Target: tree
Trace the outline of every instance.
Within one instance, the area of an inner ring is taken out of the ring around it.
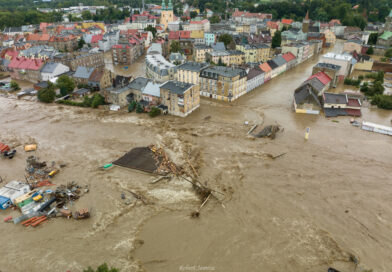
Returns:
[[[223,34],[219,36],[218,40],[219,42],[223,42],[226,48],[231,42],[232,44],[233,40],[233,39],[231,35],[229,34]]]
[[[21,89],[20,88],[17,82],[13,80],[11,80],[10,85],[10,86],[13,91],[17,91]]]
[[[91,107],[93,108],[97,108],[100,104],[101,105],[105,104],[105,100],[103,96],[97,93],[92,97]]]
[[[370,46],[366,52],[366,54],[370,55],[374,54],[374,50],[372,46]]]
[[[78,49],[84,48],[83,47],[85,43],[86,45],[86,43],[83,38],[79,38],[81,39],[78,41]]]
[[[87,267],[89,268],[83,270],[83,272],[118,272],[120,271],[116,268],[109,268],[107,264],[105,263],[101,265],[95,270],[90,267]]]
[[[136,109],[136,113],[143,113],[144,111],[144,110],[140,103],[137,103]]]
[[[42,89],[38,91],[37,98],[38,96],[39,101],[46,103],[51,103],[54,101],[55,97],[55,86],[51,83],[49,82],[47,87]]]
[[[226,66],[223,62],[221,58],[221,56],[218,61],[218,64],[216,65],[221,66]]]
[[[375,45],[377,42],[378,37],[378,33],[371,33],[368,40],[368,44],[371,45]]]
[[[277,30],[274,35],[272,39],[272,48],[276,48],[281,46],[281,40],[282,42],[281,33],[279,30]]]
[[[82,12],[82,16],[83,20],[92,20],[93,17],[92,16],[91,12],[87,10],[85,10]]]
[[[150,118],[151,117],[155,117],[161,114],[161,110],[160,109],[156,107],[152,107],[149,113]]]
[[[385,57],[392,58],[392,48],[390,48],[386,51],[385,56]]]
[[[190,16],[192,19],[196,17],[198,14],[196,11],[191,11],[190,14]]]
[[[151,25],[149,25],[143,30],[147,31],[150,31],[155,39],[157,31],[156,28]]]
[[[180,51],[181,50],[179,41],[173,41],[170,46],[170,52],[172,53],[176,53]]]
[[[216,15],[213,15],[209,20],[211,24],[219,23],[221,20],[220,16]]]
[[[132,101],[128,106],[128,112],[133,112],[131,111],[135,110],[137,104],[136,101]]]
[[[57,80],[57,86],[60,90],[61,95],[64,96],[70,93],[74,90],[75,86],[75,84],[74,80],[67,75],[61,75]]]

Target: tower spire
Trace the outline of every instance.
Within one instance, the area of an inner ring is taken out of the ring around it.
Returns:
[[[169,0],[168,7],[167,9],[169,10],[173,10],[173,7],[172,2],[173,1]]]
[[[165,0],[162,0],[162,4],[160,5],[162,5],[161,10],[166,10],[166,7]]]

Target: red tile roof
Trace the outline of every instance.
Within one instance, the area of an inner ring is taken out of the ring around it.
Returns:
[[[293,23],[293,19],[282,19],[281,22],[283,24],[291,25]]]
[[[10,63],[8,67],[14,69],[34,70],[36,70],[35,71],[40,69],[44,63],[41,59],[30,59],[22,57],[23,58],[14,58]]]
[[[278,23],[277,22],[269,21],[267,23],[267,27],[274,29],[279,29]]]
[[[347,114],[347,115],[352,116],[360,117],[361,115],[361,110],[359,109],[348,109],[346,108],[345,110]]]
[[[290,52],[288,52],[282,55],[282,57],[288,62],[289,62],[296,59],[295,55],[294,55]]]
[[[91,43],[99,43],[97,42],[103,39],[103,35],[101,34],[97,35],[92,36]]]
[[[348,98],[348,102],[347,105],[353,107],[361,107],[361,104],[359,100],[360,99]]]
[[[308,78],[307,80],[309,80],[313,78],[317,78],[323,85],[327,85],[332,79],[325,73],[323,72],[319,72],[315,74]]]
[[[253,13],[241,11],[235,11],[232,15],[232,17],[241,17],[243,16],[249,18],[269,19],[272,19],[272,14],[257,13]]]
[[[169,36],[169,40],[180,39],[189,39],[190,37],[190,31],[170,31]]]
[[[264,63],[259,66],[261,70],[262,69],[265,73],[271,72],[269,71],[272,71],[271,67],[269,66],[267,62]]]

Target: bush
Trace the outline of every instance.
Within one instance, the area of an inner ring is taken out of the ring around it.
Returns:
[[[61,100],[57,101],[57,103],[62,104],[73,106],[86,107],[84,103],[83,102],[79,102],[67,100]]]
[[[138,103],[137,104],[136,109],[136,113],[143,113],[144,111],[143,107]]]
[[[13,91],[17,91],[21,89],[20,88],[18,84],[18,83],[13,80],[12,79],[10,83],[10,87],[11,87]]]
[[[100,94],[96,93],[90,98],[87,96],[84,97],[83,102],[79,102],[67,100],[61,100],[56,103],[63,104],[73,106],[85,107],[89,107],[96,108],[100,105],[101,105],[105,104],[104,96],[103,98]]]
[[[132,101],[128,106],[128,112],[131,112],[135,110],[137,104],[136,101]]]
[[[370,55],[374,54],[374,50],[372,46],[370,46],[366,52],[366,54]]]
[[[152,107],[149,113],[150,118],[151,117],[155,117],[161,114],[161,110],[160,109],[156,107]]]
[[[83,272],[118,272],[120,271],[116,268],[111,268],[109,269],[108,265],[105,263],[101,265],[95,270],[90,267],[87,267],[89,268],[83,270]]]
[[[56,93],[55,95],[54,86],[52,85],[50,85],[46,88],[44,88],[38,91],[37,98],[38,96],[39,101],[46,103],[52,103],[55,99]]]
[[[358,79],[362,81],[364,78],[364,76],[363,75],[359,75],[358,78]]]
[[[385,56],[386,57],[391,58],[392,56],[392,48],[390,48],[386,51]]]
[[[67,75],[61,75],[57,80],[56,84],[59,89],[60,89],[60,93],[64,96],[70,93],[74,90],[75,87],[75,83],[73,79]]]
[[[376,105],[380,108],[384,109],[388,109],[392,110],[392,96],[384,95],[375,95],[372,100],[371,103],[372,105]]]
[[[355,79],[346,78],[344,81],[345,86],[346,85],[350,85],[354,86],[359,87],[359,86],[361,82],[361,80],[359,79],[355,80]]]
[[[105,100],[104,97],[97,93],[93,95],[91,105],[92,108],[96,108],[100,105],[101,105],[105,104]]]

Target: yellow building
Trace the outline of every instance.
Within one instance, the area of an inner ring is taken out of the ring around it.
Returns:
[[[242,51],[236,50],[229,50],[227,51],[229,54],[229,66],[234,65],[241,65],[245,63],[245,55]]]
[[[324,32],[325,37],[326,41],[326,44],[331,45],[335,44],[336,40],[336,36],[335,35],[330,29],[326,29]]]
[[[83,22],[80,27],[83,29],[85,29],[95,26],[97,26],[103,30],[104,33],[106,28],[104,23],[102,22]]]
[[[162,0],[162,7],[160,20],[160,24],[164,25],[164,30],[166,30],[168,26],[168,24],[174,21],[174,17],[173,8],[171,0],[169,0],[169,3],[166,9],[165,0]]]
[[[177,81],[182,82],[189,83],[197,85],[199,85],[199,76],[201,71],[209,66],[208,64],[202,63],[192,62],[188,62],[177,66]]]
[[[202,30],[191,30],[190,33],[190,38],[195,39],[204,39],[204,31]]]
[[[247,79],[247,74],[245,70],[241,68],[237,68],[217,66],[212,66],[204,69],[200,72],[200,95],[215,99],[229,102],[234,100],[246,93]]]
[[[236,45],[236,49],[243,52],[245,55],[245,62],[248,63],[264,62],[268,60],[269,60],[270,51],[270,47],[266,44],[257,44],[253,45],[245,44],[238,44],[240,45]]]
[[[193,56],[193,60],[200,63],[206,62],[206,53],[211,52],[212,52],[212,48],[208,46],[201,44],[199,45],[194,45]]]
[[[239,33],[250,33],[250,25],[248,24],[242,24],[244,25],[240,25],[236,26],[236,32]]]

